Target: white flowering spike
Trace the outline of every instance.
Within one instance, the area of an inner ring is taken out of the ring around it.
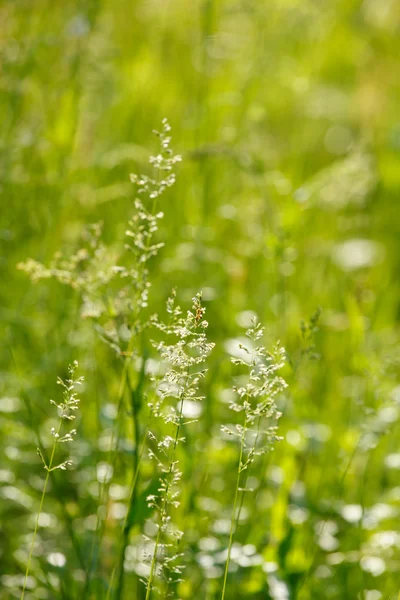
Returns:
[[[281,415],[277,408],[275,401],[277,395],[287,387],[286,381],[276,373],[285,365],[285,351],[278,342],[271,353],[266,351],[265,347],[260,344],[265,331],[255,319],[253,325],[246,333],[249,340],[249,344],[239,344],[240,353],[236,358],[232,358],[233,364],[246,369],[247,374],[245,382],[238,387],[233,387],[234,399],[230,404],[230,409],[236,413],[243,414],[242,424],[237,424],[235,428],[222,426],[223,434],[239,439],[240,446],[235,493],[231,519],[230,534],[221,600],[225,598],[227,579],[235,530],[238,517],[238,507],[239,491],[247,489],[248,485],[242,485],[243,472],[247,471],[257,456],[261,455],[273,448],[274,443],[280,439],[277,435],[277,422]]]
[[[179,563],[180,554],[176,552],[176,544],[184,534],[175,528],[170,515],[170,509],[179,507],[179,484],[182,476],[176,456],[176,447],[186,439],[180,435],[182,426],[187,425],[194,420],[186,420],[184,409],[185,401],[200,402],[203,398],[199,393],[200,380],[205,376],[206,370],[202,368],[214,345],[208,342],[206,335],[207,323],[204,319],[205,309],[202,304],[200,293],[193,298],[192,308],[184,315],[181,309],[175,303],[175,290],[167,302],[167,309],[170,319],[168,324],[161,323],[154,317],[153,324],[168,338],[172,338],[171,344],[163,340],[154,344],[165,366],[164,375],[154,378],[157,400],[150,405],[152,413],[174,427],[173,433],[158,440],[152,434],[152,439],[155,443],[150,456],[156,460],[161,473],[159,481],[158,493],[147,497],[148,505],[156,511],[158,517],[156,521],[157,533],[151,558],[150,572],[146,584],[146,599],[149,599],[153,588],[159,583],[177,582],[182,571],[182,567]]]
[[[58,378],[57,383],[63,387],[63,398],[61,402],[57,404],[53,399],[49,402],[58,409],[59,423],[58,428],[52,427],[50,432],[54,440],[54,445],[50,462],[48,465],[40,449],[37,449],[38,453],[41,458],[45,468],[49,472],[58,469],[65,470],[67,466],[72,465],[72,460],[68,459],[54,467],[52,463],[54,457],[56,444],[63,443],[73,442],[77,432],[76,429],[72,429],[68,432],[62,435],[61,434],[62,425],[65,420],[70,421],[75,419],[75,413],[78,409],[80,400],[76,391],[76,387],[82,384],[84,377],[74,378],[75,372],[78,366],[78,362],[74,361],[68,368],[69,378],[65,380]]]

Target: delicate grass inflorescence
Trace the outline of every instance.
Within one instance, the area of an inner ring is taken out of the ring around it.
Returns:
[[[221,600],[226,597],[227,583],[233,540],[238,521],[239,493],[246,490],[246,485],[242,486],[243,473],[248,470],[257,457],[272,449],[275,442],[282,438],[277,437],[277,422],[281,415],[277,408],[275,401],[276,396],[286,388],[286,381],[276,373],[285,365],[285,350],[278,343],[270,353],[260,343],[265,331],[255,319],[253,326],[247,330],[246,334],[250,345],[238,344],[244,357],[232,358],[232,363],[241,368],[245,367],[247,373],[240,386],[235,386],[233,390],[236,397],[230,404],[230,408],[236,413],[243,415],[243,420],[241,424],[237,424],[235,430],[222,425],[222,431],[229,436],[233,436],[239,440],[240,446],[236,482],[232,512],[227,557],[225,567]]]
[[[172,427],[172,432],[159,440],[151,433],[155,449],[149,448],[149,456],[155,460],[161,472],[157,493],[147,497],[148,505],[156,510],[156,536],[154,542],[149,538],[145,539],[153,545],[149,574],[146,582],[146,600],[150,599],[152,591],[159,581],[163,583],[164,597],[168,597],[170,588],[179,581],[183,567],[179,562],[180,556],[176,549],[183,534],[173,524],[171,512],[179,507],[179,486],[182,476],[176,455],[178,445],[186,440],[181,431],[194,420],[185,419],[184,414],[185,402],[199,402],[204,399],[199,393],[200,380],[207,374],[203,366],[215,344],[207,342],[206,331],[208,324],[204,317],[205,309],[201,301],[201,295],[197,294],[193,299],[192,309],[183,316],[180,307],[175,305],[175,291],[167,302],[167,311],[171,320],[166,325],[155,319],[153,324],[171,341],[167,344],[164,340],[154,343],[166,371],[154,380],[157,398],[148,405],[154,416],[163,420],[165,424]]]
[[[160,145],[158,155],[149,157],[149,162],[154,172],[154,176],[131,174],[130,179],[136,186],[138,195],[134,201],[135,212],[129,220],[123,250],[106,247],[101,240],[103,223],[96,223],[88,226],[83,233],[83,246],[67,256],[57,251],[49,267],[33,259],[17,264],[18,268],[26,272],[35,283],[43,279],[55,278],[63,284],[68,285],[80,292],[82,317],[91,318],[102,338],[118,355],[125,356],[138,351],[132,340],[137,341],[137,336],[147,325],[147,321],[141,312],[147,308],[150,287],[148,263],[165,244],[154,241],[160,219],[164,216],[162,211],[156,211],[160,198],[175,182],[174,166],[182,160],[182,156],[174,154],[171,148],[170,126],[167,120],[163,119],[161,132],[154,130]]]
[[[24,598],[28,576],[30,571],[32,556],[39,527],[39,523],[50,475],[50,473],[58,469],[64,471],[72,464],[72,459],[68,458],[55,465],[56,452],[58,444],[73,442],[76,434],[76,429],[71,429],[67,432],[63,433],[63,425],[65,425],[65,421],[72,421],[76,418],[75,414],[79,407],[80,400],[76,391],[76,387],[82,384],[84,377],[75,378],[75,373],[79,363],[75,360],[68,368],[69,377],[65,380],[58,378],[57,383],[63,387],[63,397],[62,401],[58,403],[50,399],[50,403],[57,408],[59,420],[57,427],[52,427],[50,432],[53,439],[53,444],[50,453],[50,457],[47,463],[44,455],[44,451],[39,448],[37,450],[46,471],[46,475],[40,502],[29,552],[23,587],[21,594],[21,600]]]

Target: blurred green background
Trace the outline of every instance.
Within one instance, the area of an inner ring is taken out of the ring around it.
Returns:
[[[183,155],[175,187],[163,198],[164,220],[158,237],[167,244],[152,264],[151,310],[160,312],[172,287],[183,305],[200,289],[206,302],[210,339],[217,344],[210,370],[205,410],[193,434],[200,454],[189,459],[193,483],[191,508],[183,525],[189,541],[189,564],[179,591],[179,598],[218,599],[236,467],[236,448],[221,440],[220,425],[232,419],[225,400],[229,367],[221,366],[254,311],[265,326],[268,345],[280,339],[290,357],[285,376],[290,386],[282,403],[281,434],[285,437],[273,454],[258,461],[252,474],[255,493],[247,495],[237,537],[228,597],[232,599],[397,599],[400,588],[400,385],[399,380],[400,168],[400,4],[395,0],[87,0],[43,1],[3,0],[0,5],[0,249],[0,523],[0,598],[14,598],[26,560],[26,546],[40,498],[43,470],[35,451],[35,431],[47,431],[51,412],[48,399],[57,394],[55,380],[76,357],[86,380],[78,451],[79,470],[59,480],[64,503],[46,501],[41,534],[43,555],[37,564],[39,584],[31,592],[34,598],[78,598],[82,575],[66,531],[72,518],[84,545],[90,532],[96,461],[103,460],[101,438],[110,425],[110,410],[120,376],[119,363],[80,314],[77,293],[51,279],[35,286],[15,266],[30,256],[48,265],[55,252],[75,248],[86,224],[104,221],[104,242],[118,249],[133,209],[134,190],[128,174],[146,170],[148,153],[157,152],[153,131],[166,116],[172,126],[173,150]],[[309,335],[307,325],[318,307],[322,308],[317,331]],[[136,597],[136,573],[132,566],[126,598]],[[114,495],[123,499],[123,471]]]

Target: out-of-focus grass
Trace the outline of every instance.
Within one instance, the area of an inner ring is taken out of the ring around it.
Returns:
[[[46,579],[41,578],[38,560],[35,564],[39,581],[34,597],[54,598],[60,578],[62,598],[78,598],[82,572],[68,532],[72,520],[84,554],[89,543],[96,461],[105,460],[99,440],[110,425],[110,406],[118,388],[119,365],[80,316],[76,294],[52,281],[33,287],[15,265],[30,256],[48,264],[55,251],[75,244],[85,224],[104,220],[104,239],[112,245],[122,238],[134,196],[128,173],[144,168],[152,131],[166,115],[173,127],[174,146],[184,157],[177,184],[164,205],[165,218],[160,237],[167,245],[153,264],[152,310],[159,310],[174,285],[184,302],[202,287],[208,313],[209,337],[218,344],[209,374],[206,406],[193,435],[198,452],[185,458],[188,469],[180,526],[189,540],[188,565],[179,592],[181,598],[218,598],[236,466],[236,450],[221,440],[219,425],[230,419],[225,401],[229,375],[224,356],[254,310],[266,326],[267,342],[280,338],[291,360],[285,374],[289,384],[280,425],[285,441],[251,473],[256,491],[245,498],[228,598],[307,598],[362,599],[396,598],[399,586],[399,401],[398,363],[400,184],[399,42],[400,8],[393,0],[335,0],[322,4],[308,0],[238,1],[127,0],[50,3],[13,0],[0,5],[0,111],[2,115],[0,206],[1,274],[0,421],[0,588],[4,598],[13,598],[26,560],[24,550],[40,494],[41,465],[35,453],[36,436],[48,432],[48,398],[55,394],[55,377],[72,358],[78,358],[86,379],[78,469],[71,474],[71,486],[61,479],[50,493],[62,503],[48,503],[41,533]],[[301,340],[300,320],[307,322],[319,305],[322,309],[318,330],[310,340]],[[55,551],[68,556],[66,567],[53,566]],[[136,574],[127,572],[128,583],[136,588]],[[122,469],[116,485],[125,484]]]

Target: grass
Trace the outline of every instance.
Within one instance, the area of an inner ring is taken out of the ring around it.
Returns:
[[[52,7],[42,1],[2,3],[0,102],[2,110],[0,216],[0,320],[3,344],[0,349],[0,597],[39,598],[146,598],[150,573],[157,588],[174,598],[304,600],[315,598],[376,600],[398,598],[399,424],[398,338],[399,306],[399,132],[397,63],[399,14],[396,3],[335,0],[323,8],[312,2],[195,0],[188,9],[180,0],[68,2]],[[240,474],[239,449],[252,450],[251,433],[244,440],[228,434],[248,427],[243,412],[229,408],[239,400],[233,389],[246,385],[246,365],[236,365],[255,315],[266,330],[261,344],[270,350],[280,339],[287,360],[280,373],[288,387],[276,396],[281,440]],[[176,318],[183,318],[199,290],[207,313],[207,341],[216,345],[203,365],[188,372],[206,371],[198,382],[200,401],[165,398],[160,406],[159,384],[167,371],[160,344],[175,346],[180,338],[167,332]],[[68,379],[67,365],[76,358],[84,378],[76,439],[61,460],[73,459],[72,467],[45,473],[36,446],[49,458],[58,417],[47,400],[56,396],[55,376]],[[159,494],[161,467],[149,450],[168,465],[179,461],[178,506],[168,506],[169,529],[155,549],[160,512],[146,500]],[[148,164],[148,155],[159,156],[168,123],[172,126],[173,149],[183,161]],[[177,426],[153,413],[157,408],[168,416],[175,407],[182,442],[158,455],[160,441],[175,437]],[[169,172],[157,167],[172,166],[176,177],[159,198],[149,198]],[[182,315],[165,312],[165,303],[175,287]],[[43,279],[34,285],[17,265],[32,259],[29,270]],[[144,195],[139,193],[134,171],[152,179]],[[169,574],[162,566],[175,556],[182,573]]]
[[[75,360],[68,368],[69,379],[65,381],[58,379],[58,383],[64,388],[63,397],[63,401],[59,404],[52,400],[50,401],[58,410],[59,422],[57,427],[51,429],[51,433],[53,440],[49,462],[48,465],[39,447],[37,450],[38,454],[42,460],[46,473],[39,508],[35,522],[35,526],[30,547],[26,571],[21,596],[21,600],[25,597],[25,593],[31,564],[32,556],[39,527],[41,514],[51,471],[59,470],[66,470],[72,463],[69,458],[54,466],[55,454],[59,443],[68,443],[73,442],[76,431],[74,428],[67,433],[62,435],[63,420],[75,420],[75,412],[78,408],[79,404],[79,399],[75,390],[76,386],[82,384],[84,378],[75,379],[74,376],[78,364]]]

